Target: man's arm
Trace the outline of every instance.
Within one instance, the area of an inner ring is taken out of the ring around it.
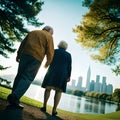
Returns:
[[[53,38],[51,37],[52,38],[48,40],[48,43],[46,49],[46,54],[47,60],[44,67],[47,68],[50,64],[52,61],[54,53],[54,49]]]

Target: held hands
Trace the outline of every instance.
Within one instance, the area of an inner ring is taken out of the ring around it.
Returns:
[[[70,82],[70,76],[67,80],[67,82]]]
[[[17,63],[18,62],[20,61],[20,60],[18,56],[16,58]]]
[[[47,68],[49,66],[46,64],[45,63],[44,68]]]

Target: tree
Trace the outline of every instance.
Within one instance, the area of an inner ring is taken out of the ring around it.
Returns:
[[[113,97],[117,97],[118,101],[118,106],[120,103],[120,89],[118,88],[117,88],[114,90]]]
[[[39,22],[37,18],[37,14],[41,11],[41,8],[44,3],[44,2],[37,0],[0,0],[0,55],[6,58],[8,58],[8,52],[11,53],[15,52],[14,43],[16,41],[21,41],[23,36],[27,33],[29,32],[25,26],[26,24],[35,26],[39,26],[43,24],[44,23]],[[3,70],[8,68],[9,67],[5,67],[1,65],[0,66],[0,70]]]
[[[109,95],[106,93],[101,93],[99,97],[99,99],[106,100],[106,99]]]
[[[71,92],[73,93],[71,94],[78,96],[84,96],[84,92],[79,90],[75,90]]]
[[[36,17],[37,14],[41,11],[41,7],[43,3],[44,2],[38,2],[38,0],[19,0],[21,1],[15,0],[1,0],[0,3],[0,36],[0,55],[1,55],[7,58],[8,57],[7,52],[14,52],[15,50],[16,49],[12,48],[14,46],[14,42],[16,41],[20,41],[22,40],[22,36],[29,32],[28,31],[25,27],[26,22],[28,25],[39,26],[43,24],[44,23],[40,23]]]
[[[112,71],[118,73],[115,75],[119,75],[120,73],[120,67],[117,67],[120,63],[119,61],[120,59],[120,23],[120,1],[118,0],[84,0],[83,5],[83,6],[88,7],[89,11],[88,13],[83,16],[83,20],[80,25],[77,25],[73,30],[77,35],[76,41],[82,46],[92,52],[91,57],[95,60],[97,60],[101,62],[102,63],[109,65],[115,65],[116,67],[116,68]]]
[[[5,80],[7,79],[0,78],[0,85],[2,86],[11,88],[11,84],[10,86],[11,81]],[[2,84],[3,82],[4,84]],[[6,83],[7,84],[5,84],[5,83]]]

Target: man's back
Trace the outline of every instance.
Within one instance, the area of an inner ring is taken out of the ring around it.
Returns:
[[[53,39],[51,34],[44,30],[35,30],[33,31],[32,31],[29,33],[28,34],[23,41],[23,43],[18,51],[18,52],[30,55],[36,58],[37,60],[42,61],[46,53],[46,51],[48,51],[47,45],[49,48],[53,48],[54,48],[53,43]],[[52,53],[52,49],[51,50]]]

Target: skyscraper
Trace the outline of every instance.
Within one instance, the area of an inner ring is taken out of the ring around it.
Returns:
[[[99,92],[100,92],[101,85],[100,82],[100,75],[96,75],[96,78],[95,87],[94,91]]]
[[[87,72],[87,73],[86,86],[86,91],[89,91],[90,87],[90,83],[91,73],[90,65]]]
[[[112,84],[108,84],[107,87],[106,93],[111,94],[113,93],[113,85]]]
[[[78,90],[82,90],[82,79],[83,79],[81,75],[78,79],[78,82],[76,88]]]
[[[93,79],[90,83],[90,87],[89,91],[94,91],[95,83],[95,81]]]
[[[74,90],[75,90],[75,86],[76,80],[72,79],[71,89]]]
[[[106,90],[106,77],[104,75],[102,79],[101,92],[104,92],[105,94]]]

